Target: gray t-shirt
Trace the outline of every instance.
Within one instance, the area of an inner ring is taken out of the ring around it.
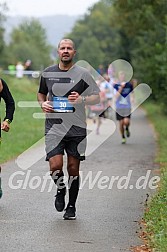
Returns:
[[[44,70],[41,76],[39,89],[39,93],[41,93],[48,96],[48,100],[52,103],[53,107],[56,106],[54,113],[46,113],[45,134],[50,134],[62,136],[66,135],[71,137],[76,136],[86,136],[86,120],[85,105],[84,103],[72,105],[68,104],[67,97],[74,91],[78,92],[82,96],[88,96],[95,95],[99,94],[99,89],[96,83],[90,74],[85,68],[75,65],[67,71],[64,71],[59,68],[57,64],[49,67]]]

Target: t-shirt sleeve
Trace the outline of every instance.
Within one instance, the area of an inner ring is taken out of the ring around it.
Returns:
[[[38,94],[39,93],[43,93],[41,94],[47,95],[48,93],[48,88],[46,84],[46,80],[42,75],[40,79]]]
[[[92,95],[98,95],[100,92],[100,90],[98,86],[97,85],[97,84],[89,72],[85,72],[82,77],[83,80],[87,86],[87,88],[84,92],[83,95],[89,96]]]

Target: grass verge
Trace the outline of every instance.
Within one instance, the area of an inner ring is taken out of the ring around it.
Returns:
[[[158,148],[159,148],[156,160],[154,160],[160,164],[160,168],[161,180],[157,193],[153,197],[150,202],[147,211],[145,212],[144,219],[146,223],[147,238],[149,242],[150,247],[152,248],[154,252],[167,252],[167,117],[162,112],[161,107],[155,104],[151,103],[145,103],[144,107],[146,110],[149,118],[153,124],[157,135]]]
[[[0,154],[0,162],[1,164],[10,159],[14,158],[30,147],[41,138],[44,136],[44,121],[41,119],[33,119],[33,112],[41,112],[41,108],[22,108],[18,106],[18,101],[37,101],[38,81],[34,79],[29,80],[28,78],[18,79],[12,76],[0,76],[5,80],[8,85],[16,103],[16,108],[13,122],[12,122],[10,131],[7,133],[2,131],[2,140]],[[4,118],[5,105],[2,99],[1,110],[2,114],[1,118]]]

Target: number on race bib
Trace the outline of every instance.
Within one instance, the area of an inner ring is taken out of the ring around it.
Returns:
[[[74,108],[70,102],[69,102],[67,97],[58,97],[54,96],[53,99],[53,108],[55,112],[59,113],[66,112],[64,113],[74,112]]]

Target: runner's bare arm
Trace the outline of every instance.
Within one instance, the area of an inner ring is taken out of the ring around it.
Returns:
[[[98,104],[100,102],[100,98],[99,94],[87,96],[84,96],[80,95],[76,92],[71,92],[71,95],[68,96],[68,100],[72,103],[80,103],[84,102],[87,105],[91,105]]]
[[[37,97],[38,101],[43,111],[43,112],[48,113],[53,112],[53,108],[51,104],[50,105],[50,101],[47,100],[47,96],[45,94],[39,93],[38,92]]]
[[[1,125],[1,129],[4,131],[8,132],[10,128],[10,125],[9,125],[12,121],[13,120],[13,116],[15,109],[15,103],[13,98],[7,85],[4,80],[0,80],[0,90],[1,96],[3,99],[5,103],[6,108],[5,117]]]
[[[0,79],[0,92],[1,92],[3,88],[2,81]]]

